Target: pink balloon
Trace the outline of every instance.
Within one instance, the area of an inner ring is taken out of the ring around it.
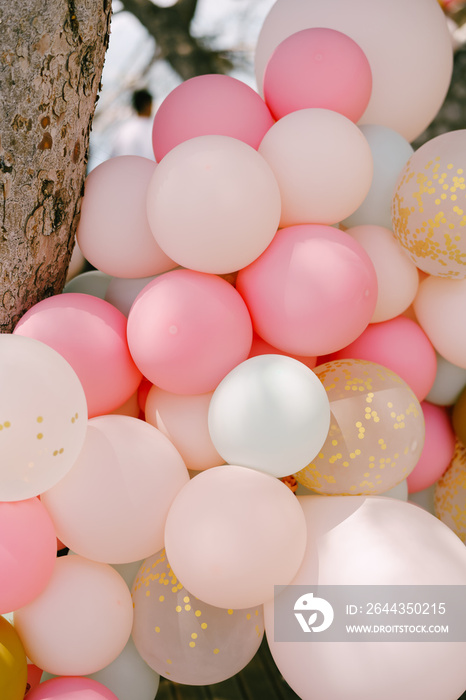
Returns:
[[[0,502],[0,614],[13,611],[33,601],[46,586],[52,574],[57,552],[55,531],[51,520],[43,504],[36,497],[24,501]]]
[[[253,357],[266,354],[277,354],[286,355],[289,354],[272,346],[255,333],[254,332],[251,350],[248,357]],[[288,355],[301,362],[312,369],[316,366],[317,358],[314,356]]]
[[[333,29],[320,27],[301,30],[291,35],[278,45],[268,62],[264,76],[264,99],[276,120],[296,110],[314,107],[329,109],[340,113],[354,122],[358,121],[367,107],[372,92],[372,75],[369,61],[360,46],[347,35]]]
[[[414,469],[407,477],[408,493],[415,493],[431,486],[441,477],[448,467],[453,457],[455,449],[455,436],[449,414],[446,408],[423,401],[421,405],[425,422],[425,439],[424,446],[419,459]]]
[[[87,400],[89,417],[107,413],[119,407],[131,396],[135,393],[141,380],[141,374],[135,365],[129,352],[126,337],[126,319],[123,314],[106,301],[86,294],[70,293],[47,298],[33,306],[21,319],[14,330],[15,334],[36,338],[54,349],[65,358],[75,371],[82,384]]]
[[[257,149],[265,133],[272,125],[274,121],[267,106],[256,92],[246,84],[230,76],[210,74],[192,78],[177,86],[165,99],[156,112],[153,127],[153,144],[155,157],[158,162],[173,148],[180,143],[197,136],[206,135],[222,135],[234,137]]]
[[[50,679],[42,683],[28,693],[28,700],[118,700],[117,696],[105,686],[98,682],[87,678],[70,676],[68,677],[59,677]]]
[[[414,321],[404,316],[399,316],[387,321],[375,324],[370,324],[360,336],[350,344],[333,354],[326,360],[349,359],[363,359],[383,365],[394,372],[408,384],[420,402],[424,399],[432,387],[436,376],[437,363],[435,351],[430,341],[420,326]]]
[[[247,358],[252,343],[252,325],[246,306],[235,288],[220,277],[190,270],[177,270],[166,273],[147,285],[135,300],[128,318],[128,343],[134,360],[144,376],[154,384],[167,391],[180,394],[200,394],[213,391],[226,374],[238,364]]]
[[[347,234],[329,226],[308,224],[290,227],[279,231],[266,251],[253,263],[238,273],[237,288],[248,306],[256,333],[272,345],[288,353],[308,356],[319,355],[338,350],[359,336],[367,326],[374,311],[377,295],[376,273],[369,257],[362,247]]]

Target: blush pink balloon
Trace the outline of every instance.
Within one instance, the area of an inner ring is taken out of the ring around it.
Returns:
[[[329,226],[306,224],[280,229],[266,251],[254,262],[239,272],[236,287],[248,306],[256,333],[272,345],[290,354],[312,356],[335,351],[357,338],[367,326],[374,311],[377,295],[377,280],[373,264],[362,246],[345,233]]]
[[[74,676],[67,677],[58,677],[47,680],[36,687],[27,694],[28,700],[118,700],[117,696],[105,686],[95,680]]]
[[[164,274],[148,284],[135,300],[128,318],[128,343],[134,360],[144,376],[154,384],[169,392],[180,394],[200,394],[213,391],[226,374],[238,364],[247,358],[252,343],[252,324],[245,303],[234,287],[220,277],[190,270],[176,270]]]
[[[440,479],[453,459],[455,448],[455,435],[449,414],[446,408],[423,401],[421,405],[425,422],[425,437],[424,446],[419,459],[414,469],[407,477],[408,493],[414,493],[427,489]]]
[[[301,109],[317,107],[333,110],[342,114],[352,121],[357,122],[367,107],[372,92],[372,74],[368,59],[358,44],[347,35],[333,29],[320,27],[301,30],[291,35],[278,45],[269,60],[265,71],[263,88],[264,98],[275,119],[279,119],[289,113]]]
[[[29,309],[16,326],[14,334],[36,338],[55,350],[67,360],[76,373],[83,387],[87,399],[89,417],[107,413],[119,407],[136,392],[141,380],[141,374],[131,357],[126,340],[126,319],[123,314],[106,301],[86,294],[70,293],[44,299]]]
[[[51,520],[43,504],[36,497],[24,501],[8,502],[0,502],[0,614],[13,611],[29,603],[37,597],[46,586],[52,574],[57,552],[55,531]]]
[[[164,100],[155,114],[153,128],[153,145],[155,157],[158,162],[173,148],[180,143],[197,136],[208,135],[225,135],[238,139],[257,149],[264,135],[274,122],[272,115],[261,97],[249,86],[233,77],[224,75],[209,74],[195,77],[185,81],[174,89]]]
[[[432,387],[435,380],[437,365],[435,350],[421,327],[414,321],[404,316],[399,316],[387,321],[375,324],[370,324],[366,329],[357,339],[347,346],[332,354],[327,360],[348,359],[357,359],[368,360],[382,365],[393,371],[409,385],[420,402],[424,399]]]
[[[277,354],[286,355],[289,354],[272,346],[255,333],[254,332],[251,350],[248,357],[253,357],[266,354]],[[316,366],[317,357],[313,356],[309,356],[287,355],[301,362],[312,369]]]

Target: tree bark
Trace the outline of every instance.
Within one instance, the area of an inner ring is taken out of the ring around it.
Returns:
[[[111,0],[22,0],[22,2],[2,2],[0,10],[0,331],[10,332],[25,311],[40,300],[62,291],[73,247],[79,215],[88,154],[89,136],[109,35]]]

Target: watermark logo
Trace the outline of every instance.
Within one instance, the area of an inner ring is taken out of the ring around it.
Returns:
[[[302,630],[307,633],[314,632],[322,632],[328,629],[334,620],[334,611],[332,605],[326,600],[320,597],[316,597],[311,591],[300,596],[296,601],[294,606],[295,616]],[[322,619],[319,625],[315,625],[319,617],[318,613],[321,613]],[[303,613],[310,615],[307,619]]]

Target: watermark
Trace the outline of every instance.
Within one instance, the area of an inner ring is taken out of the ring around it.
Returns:
[[[402,642],[466,642],[466,586],[455,585],[395,586],[344,585],[298,586],[275,586],[274,613],[274,640],[280,642],[383,642],[391,641]]]

